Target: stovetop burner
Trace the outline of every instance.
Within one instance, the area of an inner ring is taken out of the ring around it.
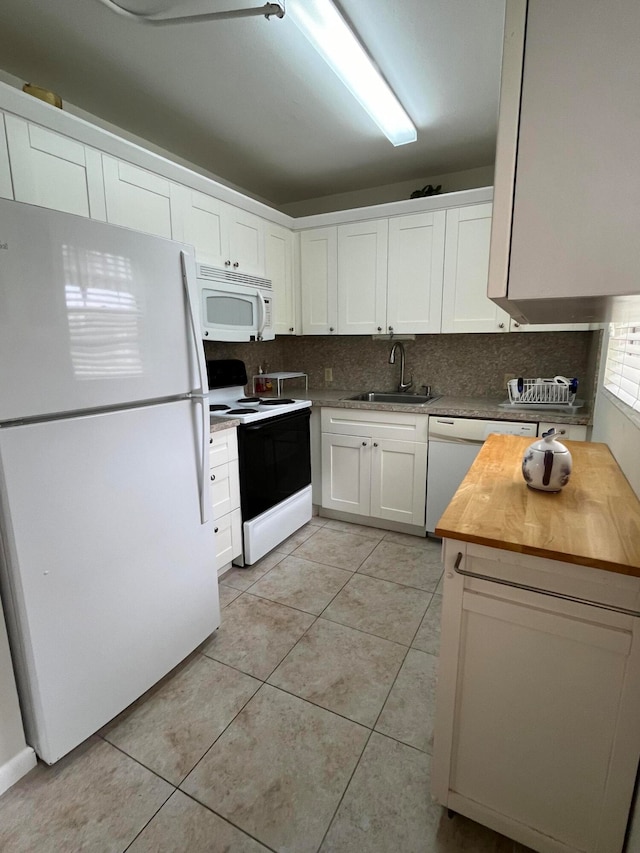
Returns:
[[[223,404],[210,404],[209,407],[210,412],[221,411],[227,411],[231,408],[227,405]]]
[[[252,408],[243,408],[241,409],[228,409],[227,414],[232,415],[250,414],[254,413],[258,413],[258,409]]]
[[[254,397],[244,397],[237,400],[238,401],[235,402],[244,404],[247,403],[260,403],[261,401],[259,397],[252,396]]]
[[[285,398],[269,398],[260,400],[260,405],[266,406],[277,405],[284,405],[291,404],[295,402],[293,399]]]

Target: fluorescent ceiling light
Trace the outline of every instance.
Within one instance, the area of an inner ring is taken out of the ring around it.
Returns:
[[[302,32],[393,144],[397,146],[416,141],[417,137],[416,129],[409,117],[331,0],[286,0],[286,12]]]

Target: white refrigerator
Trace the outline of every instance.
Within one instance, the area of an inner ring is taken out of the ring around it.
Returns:
[[[218,627],[220,619],[208,479],[209,422],[205,363],[198,329],[194,258],[189,247],[124,228],[0,199],[0,585],[28,742],[45,762],[52,764],[105,724],[178,664]]]

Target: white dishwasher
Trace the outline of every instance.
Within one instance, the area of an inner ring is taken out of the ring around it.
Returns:
[[[478,419],[441,416],[429,416],[426,518],[427,533],[433,533],[443,513],[472,464],[486,438],[492,433],[510,434],[536,437],[538,422],[493,421]]]

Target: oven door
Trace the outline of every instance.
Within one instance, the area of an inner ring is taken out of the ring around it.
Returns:
[[[248,521],[280,503],[310,484],[311,480],[310,451],[310,408],[300,410],[238,427],[238,437],[241,503],[243,523]]]

